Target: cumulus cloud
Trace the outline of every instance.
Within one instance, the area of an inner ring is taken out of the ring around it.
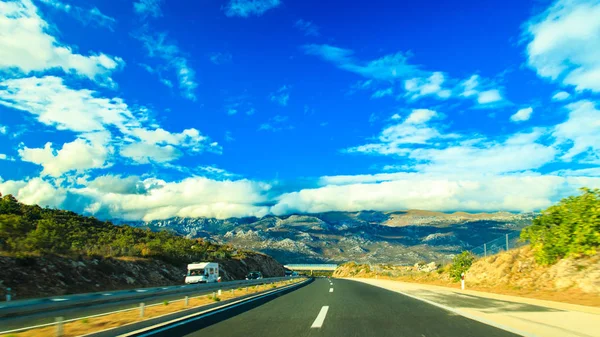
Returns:
[[[579,155],[584,155],[583,161],[589,161],[600,165],[600,110],[597,109],[595,103],[585,100],[572,103],[566,107],[569,111],[568,119],[564,122],[555,126],[552,133],[555,138],[557,143],[567,150],[561,158],[566,161],[570,161]]]
[[[595,92],[600,92],[600,19],[600,3],[596,0],[558,0],[542,13],[529,20],[524,26],[523,36],[529,42],[527,46],[528,64],[540,76],[567,85],[574,86],[577,91],[588,90]]]
[[[98,144],[93,144],[85,139],[78,139],[69,143],[65,143],[60,150],[55,150],[52,143],[49,142],[45,144],[44,148],[30,148],[24,147],[18,151],[22,160],[43,166],[42,176],[49,175],[55,177],[59,177],[65,173],[73,170],[82,172],[89,169],[107,167],[106,161],[108,153],[111,149]]]
[[[519,109],[516,113],[511,116],[510,119],[513,122],[521,122],[529,120],[531,116],[533,111],[533,107],[529,107],[527,108]]]
[[[483,79],[478,75],[473,75],[459,84],[460,97],[474,98],[481,108],[491,107],[495,107],[496,105],[504,100],[501,91],[493,87],[496,86],[488,80]]]
[[[166,33],[151,33],[146,29],[144,29],[133,35],[136,38],[142,42],[147,52],[149,57],[158,58],[166,63],[158,67],[161,69],[169,69],[174,72],[178,82],[178,86],[182,96],[194,102],[197,98],[195,91],[198,86],[196,79],[196,73],[189,65],[189,61],[185,55],[174,42],[169,40]]]
[[[250,16],[259,16],[263,15],[267,11],[277,7],[281,5],[281,0],[230,0],[225,9],[225,15],[228,17],[241,17],[246,18]]]
[[[320,36],[319,28],[317,25],[310,21],[302,20],[304,19],[300,19],[295,22],[294,26],[299,30],[303,32],[305,36],[311,36],[316,37]]]
[[[121,58],[107,55],[103,53],[94,53],[88,56],[72,52],[70,47],[60,43],[56,38],[48,33],[49,29],[49,24],[39,16],[37,9],[30,0],[0,2],[0,29],[3,33],[0,37],[0,70],[17,70],[26,74],[33,72],[55,69],[59,69],[67,73],[85,77],[111,87],[115,85],[111,77],[113,72],[122,68],[125,63]]]
[[[477,102],[480,104],[487,104],[497,102],[502,100],[502,97],[498,89],[491,89],[493,90],[489,90],[478,93]]]
[[[184,151],[191,153],[198,153],[203,151],[220,152],[220,146],[201,134],[197,129],[191,128],[178,133],[173,133],[158,127],[150,127],[144,112],[133,112],[123,100],[117,97],[106,98],[93,91],[84,89],[75,90],[64,85],[61,78],[50,76],[40,78],[34,77],[7,80],[0,82],[0,105],[28,112],[34,115],[38,121],[46,125],[55,127],[59,130],[68,130],[78,133],[80,139],[72,143],[63,144],[63,149],[56,154],[51,144],[42,149],[37,149],[40,157],[28,156],[22,159],[44,166],[44,174],[56,176],[69,171],[104,167],[105,160],[113,154],[112,147],[123,148],[117,153],[137,163],[166,163],[180,158]],[[76,147],[85,153],[96,156],[94,160],[86,157],[68,159],[59,155]],[[22,157],[34,150],[25,148]],[[101,152],[100,147],[106,150]]]
[[[301,212],[314,213],[333,211],[354,211],[367,210],[390,211],[410,209],[418,209],[442,211],[454,211],[458,210],[471,211],[533,211],[547,207],[560,198],[577,192],[577,188],[584,186],[600,186],[600,178],[574,179],[569,177],[532,175],[496,176],[480,176],[476,175],[455,177],[441,176],[417,173],[405,173],[396,175],[387,181],[375,183],[358,182],[341,185],[330,185],[313,189],[306,189],[282,195],[275,206],[270,210],[277,215]],[[372,181],[372,177],[364,176],[365,181]]]
[[[561,91],[559,92],[558,92],[552,96],[552,100],[555,101],[563,101],[569,98],[570,96],[569,92]]]
[[[0,125],[0,134],[4,134],[3,135],[7,134],[8,131],[8,127],[3,125]]]
[[[440,72],[435,72],[426,78],[415,78],[409,79],[404,82],[404,88],[406,91],[406,95],[412,99],[417,99],[426,96],[432,96],[441,99],[448,99],[452,95],[452,91],[448,89],[444,89],[442,86],[445,80],[444,74]]]

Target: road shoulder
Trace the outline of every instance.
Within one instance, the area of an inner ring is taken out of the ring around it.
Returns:
[[[541,300],[467,290],[456,290],[444,287],[387,280],[348,278],[350,280],[361,282],[404,294],[425,301],[469,318],[513,332],[526,336],[534,336],[563,337],[567,336],[588,337],[600,337],[600,331],[598,331],[598,322],[600,322],[600,308],[591,307]]]

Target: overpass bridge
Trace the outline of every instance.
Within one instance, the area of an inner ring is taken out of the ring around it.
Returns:
[[[338,266],[337,264],[287,264],[289,265],[284,265],[284,267],[290,270],[295,271],[310,271],[312,275],[313,270],[314,271],[335,271]]]

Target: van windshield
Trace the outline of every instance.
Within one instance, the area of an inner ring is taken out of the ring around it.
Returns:
[[[188,270],[188,272],[187,276],[199,276],[204,275],[204,269],[191,269],[193,270]]]

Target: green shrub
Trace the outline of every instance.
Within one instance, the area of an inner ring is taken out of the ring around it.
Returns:
[[[165,300],[164,302],[163,300],[163,305],[168,306],[169,305],[169,301]]]
[[[217,296],[216,296],[211,299],[216,302],[218,302],[222,300]]]
[[[557,204],[543,211],[541,215],[535,218],[531,225],[522,230],[521,239],[530,241],[537,262],[544,265],[552,264],[565,257],[572,257],[591,256],[596,254],[600,245],[600,189],[593,189],[581,188],[582,194],[578,196],[573,196],[563,199]]]
[[[86,324],[90,323],[88,322],[90,321],[86,318],[85,318],[81,320],[81,323]]]
[[[461,254],[455,256],[452,261],[451,266],[450,264],[449,274],[454,281],[460,281],[462,273],[467,271],[471,266],[475,258],[475,257],[472,253],[464,250]]]

